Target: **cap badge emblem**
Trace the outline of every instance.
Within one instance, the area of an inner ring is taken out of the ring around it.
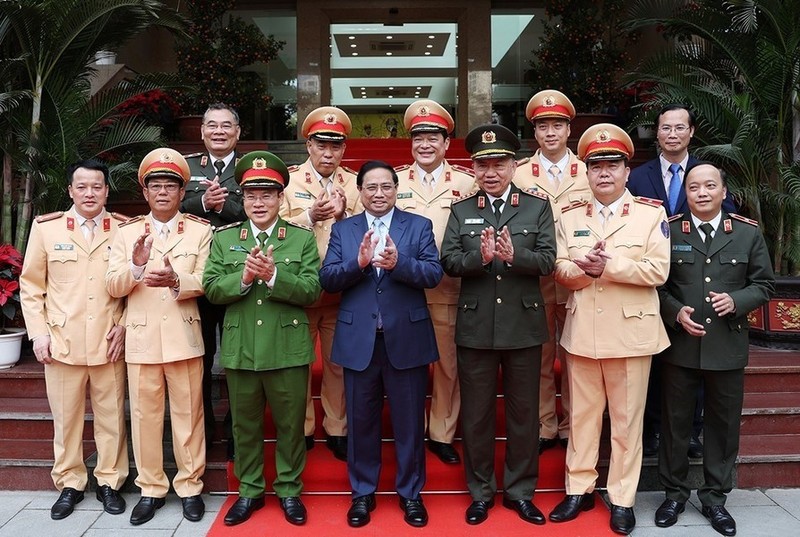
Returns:
[[[333,125],[337,123],[335,114],[330,113],[325,115],[323,119],[324,123],[329,125]]]
[[[553,96],[551,95],[546,95],[544,99],[544,103],[543,103],[545,107],[550,107],[555,106],[555,100]]]
[[[484,131],[482,135],[482,142],[484,143],[491,144],[496,142],[496,133],[492,131]]]
[[[608,142],[610,139],[610,135],[608,131],[606,130],[601,130],[596,133],[596,140],[599,142]]]
[[[169,153],[165,152],[160,154],[159,161],[162,162],[170,162],[173,160],[171,155]]]
[[[267,167],[266,160],[262,158],[255,158],[252,163],[252,169],[259,170],[268,168]]]
[[[428,108],[426,107],[428,106],[421,106],[419,110],[419,115],[425,117],[423,116],[428,116],[430,113]]]

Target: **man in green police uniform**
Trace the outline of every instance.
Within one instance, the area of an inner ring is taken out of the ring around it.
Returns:
[[[236,452],[234,471],[240,482],[239,497],[224,518],[225,525],[235,525],[246,521],[255,510],[263,507],[265,490],[263,440],[264,408],[269,403],[277,433],[276,461],[277,475],[273,486],[288,522],[299,525],[306,522],[306,510],[299,497],[302,487],[301,475],[306,461],[303,427],[309,367],[315,356],[308,328],[308,319],[303,308],[317,300],[321,290],[318,278],[319,257],[314,236],[309,230],[288,223],[277,216],[290,175],[285,165],[277,156],[265,151],[255,151],[244,156],[235,167],[235,177],[244,192],[244,208],[249,220],[220,228],[214,238],[204,275],[205,294],[213,304],[226,304],[220,362],[226,371],[233,422],[233,434]]]

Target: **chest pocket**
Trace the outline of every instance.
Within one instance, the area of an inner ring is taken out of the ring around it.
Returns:
[[[60,283],[67,283],[75,281],[79,272],[77,267],[78,263],[78,251],[74,250],[63,250],[55,252],[48,257],[48,278]]]
[[[721,266],[722,278],[724,282],[731,283],[742,283],[746,279],[749,257],[747,253],[725,252],[719,252],[719,262]]]
[[[538,226],[534,224],[529,225],[525,224],[514,224],[508,226],[512,241],[516,245],[524,246],[532,249],[536,242],[536,239],[538,235]]]
[[[416,201],[412,198],[397,199],[397,204],[401,209],[406,210],[411,210],[415,209],[417,205]]]
[[[669,276],[677,283],[688,284],[692,283],[696,278],[694,274],[694,267],[696,254],[694,250],[691,251],[671,251],[671,263]]]
[[[226,251],[223,258],[223,264],[230,267],[234,268],[239,267],[244,265],[247,256],[247,252],[233,251]]]
[[[174,250],[170,255],[172,264],[177,266],[189,272],[193,270],[196,262],[197,252],[184,250]]]
[[[614,246],[618,248],[623,248],[632,250],[635,249],[640,249],[645,245],[645,241],[643,236],[623,236],[619,237],[614,237]]]
[[[461,227],[460,232],[462,248],[465,250],[476,248],[476,244],[479,249],[482,230],[493,224],[485,222],[482,224],[465,225]]]
[[[281,251],[277,252],[274,252],[274,259],[276,266],[285,267],[291,272],[294,273],[298,272],[300,267],[301,257],[300,253],[295,251]]]

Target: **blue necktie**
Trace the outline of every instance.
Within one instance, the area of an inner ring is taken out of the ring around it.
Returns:
[[[675,214],[676,209],[681,186],[681,181],[680,174],[681,166],[678,164],[670,164],[669,169],[672,173],[669,185],[668,199],[669,203],[670,215]]]

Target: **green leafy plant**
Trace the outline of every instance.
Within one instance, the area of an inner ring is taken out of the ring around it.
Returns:
[[[5,333],[6,322],[10,320],[14,320],[18,312],[20,304],[19,287],[19,278],[21,271],[23,259],[19,251],[9,244],[0,244],[0,334]]]

